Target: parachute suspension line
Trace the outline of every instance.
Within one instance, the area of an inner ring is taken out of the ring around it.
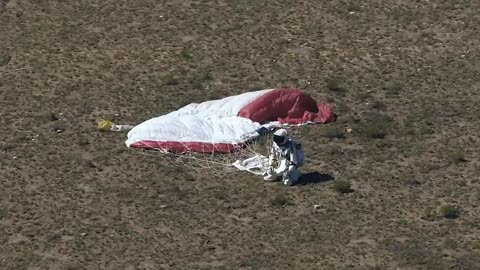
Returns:
[[[243,160],[257,156],[258,157],[268,157],[273,141],[273,137],[268,134],[264,134],[246,141],[243,144],[235,145],[233,151],[228,153],[221,153],[216,145],[212,142],[211,146],[204,146],[203,151],[206,153],[198,153],[189,148],[188,143],[183,144],[185,151],[180,154],[164,150],[166,149],[155,148],[151,150],[141,150],[142,155],[154,156],[158,157],[158,153],[166,156],[170,162],[172,162],[178,166],[190,168],[194,170],[198,173],[201,170],[206,170],[213,172],[238,171],[232,164],[239,160]],[[294,125],[289,125],[282,127],[289,130],[290,137],[297,137],[300,133],[300,126]],[[265,170],[268,168],[261,168]]]
[[[192,168],[198,171],[198,169],[206,169],[210,171],[223,171],[236,170],[232,165],[235,161],[245,159],[254,156],[263,155],[260,152],[267,154],[265,148],[270,146],[271,142],[265,144],[265,137],[248,141],[241,145],[236,145],[233,152],[227,153],[219,153],[215,152],[218,148],[209,149],[205,148],[205,150],[215,150],[208,154],[189,152],[179,154],[173,153],[168,153],[175,158],[170,159],[175,162],[187,167]]]

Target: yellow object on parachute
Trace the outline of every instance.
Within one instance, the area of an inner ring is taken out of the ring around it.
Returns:
[[[111,121],[107,120],[103,120],[98,123],[98,129],[101,131],[110,131],[113,125],[113,123]]]

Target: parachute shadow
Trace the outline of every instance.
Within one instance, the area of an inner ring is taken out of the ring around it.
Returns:
[[[331,181],[335,179],[332,175],[328,174],[320,173],[315,171],[313,172],[303,173],[299,180],[298,185],[316,184]]]

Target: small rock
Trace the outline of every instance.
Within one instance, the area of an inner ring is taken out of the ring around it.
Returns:
[[[322,205],[314,205],[314,209],[319,209],[321,206]]]
[[[162,209],[167,207],[167,205],[161,205],[158,207]]]

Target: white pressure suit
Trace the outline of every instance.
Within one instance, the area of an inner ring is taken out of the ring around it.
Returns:
[[[290,186],[298,182],[299,178],[301,177],[301,173],[298,169],[303,161],[299,159],[297,145],[293,139],[288,138],[288,134],[285,129],[279,129],[274,134],[274,141],[269,156],[269,167],[264,174],[264,181],[277,181],[281,179],[284,184]]]

